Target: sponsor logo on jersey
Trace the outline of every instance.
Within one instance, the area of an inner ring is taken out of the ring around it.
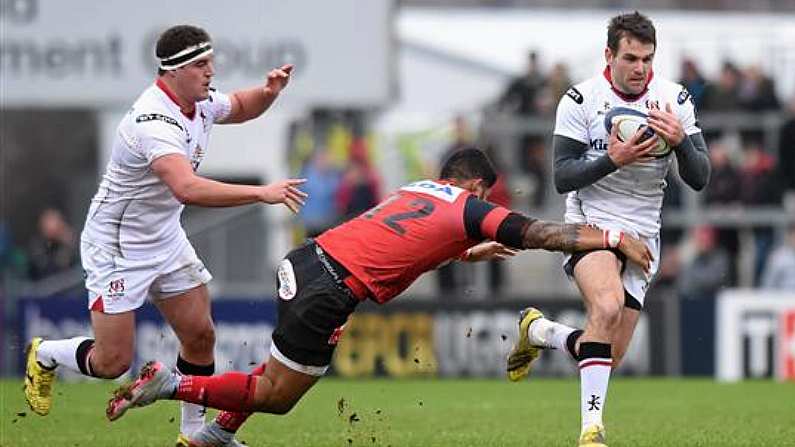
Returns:
[[[689,92],[686,88],[683,88],[681,92],[678,94],[677,98],[677,102],[680,106],[681,105],[690,98],[692,103],[693,101],[692,97]]]
[[[645,101],[645,105],[646,109],[651,110],[660,110],[659,104],[659,100],[654,100],[648,99]]]
[[[297,292],[297,283],[292,264],[288,259],[283,259],[279,265],[277,270],[278,286],[278,295],[283,300],[290,300],[294,298]]]
[[[455,201],[464,190],[452,185],[439,183],[428,180],[412,183],[400,189],[404,191],[416,192],[430,195],[451,203]]]
[[[595,150],[600,151],[607,151],[608,147],[608,143],[603,139],[600,138],[596,139],[591,139],[590,142],[590,147]]]
[[[169,124],[175,126],[181,130],[184,130],[177,120],[162,114],[154,113],[140,115],[134,120],[139,123],[158,120]]]
[[[584,98],[582,94],[574,87],[570,87],[566,93],[566,96],[570,97],[573,100],[578,104],[582,104],[584,100]]]

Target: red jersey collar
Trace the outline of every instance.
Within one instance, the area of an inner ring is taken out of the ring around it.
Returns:
[[[188,111],[184,110],[180,105],[177,96],[173,92],[161,78],[156,79],[156,86],[162,90],[167,96],[170,99],[179,107],[182,114],[192,121],[195,116],[195,105]]]
[[[647,93],[649,85],[654,75],[653,70],[650,71],[645,85],[643,91],[638,94],[628,94],[616,89],[612,82],[612,76],[609,65],[604,68],[603,74],[613,92],[623,100],[629,102],[633,102],[639,99]]]

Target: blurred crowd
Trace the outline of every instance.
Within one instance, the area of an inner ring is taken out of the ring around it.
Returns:
[[[693,60],[682,61],[680,82],[690,90],[700,116],[730,112],[751,113],[776,112],[785,119],[772,140],[769,129],[738,127],[733,132],[705,129],[713,170],[711,182],[698,199],[702,207],[728,209],[768,208],[795,211],[795,98],[788,103],[777,98],[774,81],[756,66],[739,67],[730,62],[724,63],[716,79],[707,79]],[[457,115],[448,126],[446,142],[430,165],[414,170],[405,166],[407,180],[434,175],[443,161],[456,151],[474,144],[489,152],[500,174],[490,200],[501,205],[537,213],[562,198],[547,189],[551,182],[550,130],[558,101],[573,82],[565,64],[544,65],[536,52],[528,52],[525,71],[508,82],[499,96],[484,109],[481,124],[495,117],[509,115],[521,118],[523,131],[500,138],[477,126],[471,117]],[[307,178],[304,188],[312,198],[298,216],[301,224],[294,235],[296,242],[315,235],[374,206],[384,197],[384,178],[374,162],[376,151],[367,130],[367,113],[363,111],[318,111],[291,126],[288,151],[291,175]],[[701,226],[684,231],[665,228],[660,282],[677,287],[685,297],[708,297],[721,288],[750,283],[740,281],[741,263],[750,264],[753,286],[791,288],[795,279],[795,225],[784,231],[772,225],[756,224],[744,230],[729,226],[715,227]],[[25,243],[15,243],[8,225],[0,221],[0,266],[3,271],[35,282],[78,266],[78,235],[59,209],[50,207],[41,210],[35,236]],[[466,291],[472,276],[466,266],[449,266],[438,275],[439,290]],[[686,200],[679,180],[672,174],[666,191],[665,210],[682,208]],[[490,292],[499,293],[504,286],[502,267],[498,262],[488,266]],[[742,254],[749,246],[753,253],[750,257]],[[406,166],[413,162],[403,153]]]
[[[362,117],[355,113],[334,113],[320,112],[307,122],[296,123],[292,128],[288,156],[291,167],[291,174],[307,180],[303,188],[311,197],[299,214],[300,227],[295,236],[297,241],[318,235],[324,231],[367,210],[379,202],[383,196],[382,176],[373,163],[373,147],[363,131]]]
[[[38,281],[65,271],[69,271],[79,263],[79,257],[78,236],[61,211],[53,207],[44,207],[38,217],[37,230],[24,248],[16,245],[8,225],[0,221],[0,271],[3,275],[7,274],[32,281]]]

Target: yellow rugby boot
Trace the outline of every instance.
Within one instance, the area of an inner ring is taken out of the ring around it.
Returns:
[[[55,368],[50,369],[42,366],[37,360],[37,351],[42,341],[42,337],[34,337],[26,349],[26,368],[24,382],[24,391],[26,400],[32,411],[39,415],[44,416],[49,413],[52,403],[52,388],[55,377]]]
[[[605,428],[599,424],[593,424],[588,426],[583,430],[578,443],[578,447],[607,447]]]
[[[543,317],[542,313],[533,307],[529,307],[520,312],[518,325],[519,331],[518,338],[507,358],[507,374],[510,381],[518,381],[526,377],[530,371],[531,364],[540,354],[540,348],[531,344],[528,333],[528,329],[531,323],[536,320]]]

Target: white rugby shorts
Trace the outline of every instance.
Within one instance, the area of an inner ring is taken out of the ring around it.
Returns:
[[[653,258],[649,273],[644,273],[641,267],[628,259],[626,261],[625,267],[622,274],[622,280],[625,291],[638,301],[641,306],[644,306],[645,295],[658,271],[660,263],[660,238],[658,234],[655,238],[640,238],[649,248],[652,254]],[[564,270],[572,255],[567,253],[563,261]],[[571,281],[574,277],[567,275]]]
[[[142,306],[147,299],[155,301],[169,298],[209,282],[212,277],[189,242],[185,242],[179,249],[156,255],[146,259],[127,259],[109,252],[87,242],[81,242],[81,252],[82,264],[85,274],[85,285],[88,292],[88,309],[110,314],[116,314],[136,309]]]

